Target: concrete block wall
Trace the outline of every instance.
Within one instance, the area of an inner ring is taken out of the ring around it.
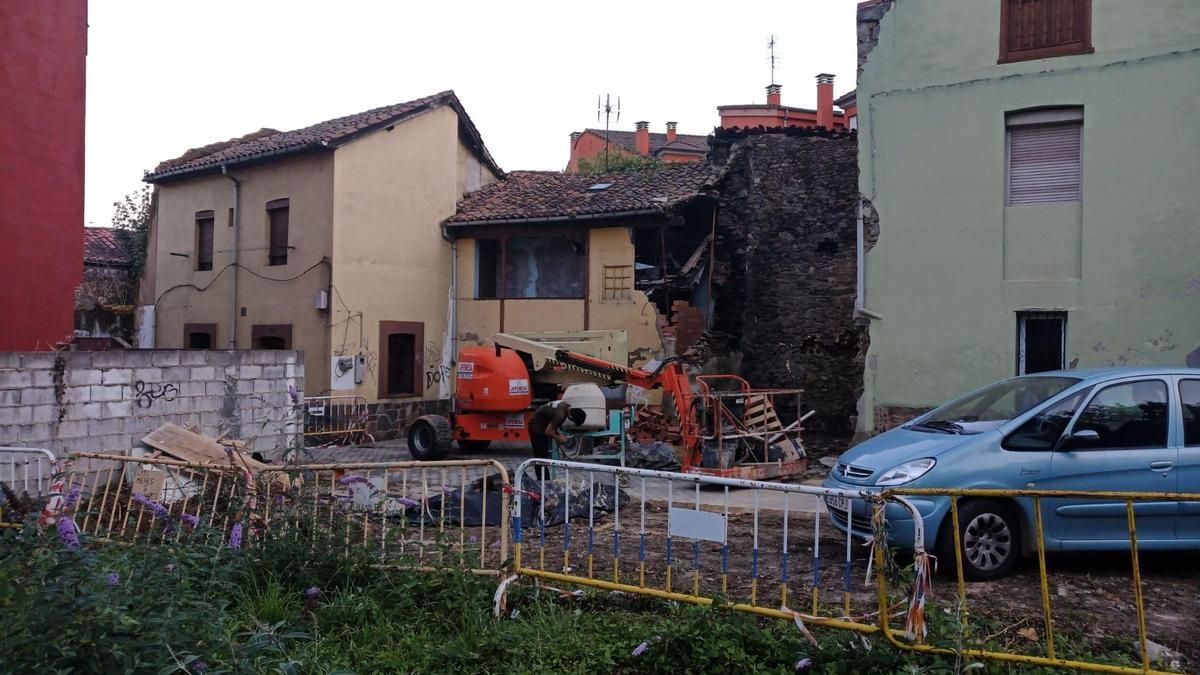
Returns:
[[[202,433],[245,440],[250,447],[273,459],[295,444],[301,432],[300,407],[292,402],[302,399],[304,386],[303,356],[297,351],[248,350],[228,351],[180,350],[133,350],[100,352],[0,352],[0,446],[23,446],[49,449],[59,456],[72,452],[128,452],[146,434],[166,422],[198,426]]]

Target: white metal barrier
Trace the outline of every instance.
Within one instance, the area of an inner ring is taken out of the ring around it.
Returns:
[[[37,448],[15,447],[0,447],[0,482],[3,492],[0,496],[0,527],[18,525],[20,521],[4,515],[7,511],[10,515],[15,511],[23,511],[26,506],[40,508],[43,501],[47,499],[54,490],[53,478],[56,465],[56,458],[49,450]]]
[[[821,528],[822,502],[807,510],[802,520],[793,508],[802,500],[838,499],[850,508],[856,500],[867,500],[882,532],[885,504],[894,502],[913,517],[914,550],[924,558],[924,537],[921,516],[913,504],[902,497],[883,497],[878,493],[531,458],[520,465],[514,475],[511,524],[515,577],[522,576],[700,604],[725,603],[738,610],[868,633],[878,631],[876,589],[853,572],[856,564],[864,566],[869,577],[873,550],[857,551],[852,539],[832,527]],[[924,590],[905,610],[900,603],[888,609],[890,615],[923,616]],[[797,597],[806,598],[804,613],[788,608]],[[836,587],[841,586],[841,603],[825,603]],[[497,612],[504,604],[505,584],[497,594]],[[861,606],[855,609],[851,593],[859,591]],[[924,621],[915,621],[909,628],[922,632]],[[803,532],[811,522],[811,539]]]

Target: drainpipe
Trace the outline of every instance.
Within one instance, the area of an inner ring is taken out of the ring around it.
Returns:
[[[446,225],[443,221],[441,228],[443,238],[449,242],[451,249],[451,278],[449,288],[449,305],[448,328],[450,332],[451,353],[450,358],[452,367],[456,366],[458,350],[457,329],[457,250],[456,239],[450,236]],[[450,413],[457,413],[456,377],[450,388]]]
[[[856,288],[855,313],[873,320],[881,320],[882,316],[865,308],[865,271],[864,267],[865,249],[865,243],[863,209],[861,196],[856,205]]]
[[[221,174],[233,182],[234,188],[234,201],[231,227],[233,240],[231,270],[232,274],[231,307],[229,334],[229,349],[236,349],[236,336],[238,309],[238,260],[239,240],[238,236],[240,215],[240,191],[241,181],[228,173],[227,166],[222,165]]]

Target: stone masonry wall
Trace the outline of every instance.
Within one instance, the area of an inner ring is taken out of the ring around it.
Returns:
[[[853,315],[856,289],[856,212],[858,189],[856,136],[817,129],[718,131],[713,142],[713,157],[726,165],[719,185],[712,349],[715,357],[740,361],[740,374],[756,387],[804,388],[804,408],[817,410],[804,428],[840,436],[852,435],[862,387],[866,334]]]
[[[127,351],[0,353],[0,446],[19,446],[49,449],[58,456],[77,451],[127,453],[143,436],[165,422],[197,426],[202,433],[245,440],[252,449],[272,459],[296,442],[299,432],[298,407],[292,403],[292,395],[303,397],[304,361],[297,351],[269,351],[131,350]]]

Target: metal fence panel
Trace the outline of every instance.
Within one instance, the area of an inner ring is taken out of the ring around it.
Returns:
[[[349,445],[375,441],[367,430],[367,424],[369,417],[369,408],[365,397],[350,395],[306,396],[303,402],[304,436],[307,444],[326,445]]]
[[[800,520],[791,508],[801,500],[822,500],[827,497],[883,503],[881,495],[847,490],[531,458],[517,468],[511,519],[514,575],[704,605],[721,603],[740,611],[790,620],[800,625],[823,625],[867,633],[878,631],[873,588],[857,575],[871,560],[835,528],[821,528],[820,509],[811,520]],[[888,499],[908,510],[921,522],[914,506],[900,496]],[[914,549],[923,550],[923,530],[915,528]],[[864,599],[867,606],[856,607],[852,595]],[[901,604],[882,610],[904,614]],[[751,490],[749,501],[736,490]],[[810,530],[812,538],[796,536]]]
[[[74,458],[103,461],[107,465],[68,471],[65,489],[77,495],[72,513],[81,532],[97,537],[125,541],[163,542],[232,537],[236,527],[241,545],[252,546],[264,536],[289,536],[301,540],[340,541],[341,546],[367,551],[381,564],[415,568],[458,567],[495,574],[508,558],[508,475],[504,465],[492,460],[291,465],[253,475],[238,467],[191,464],[173,460],[77,453]]]
[[[953,536],[957,602],[959,619],[958,647],[953,649],[925,644],[924,640],[896,634],[886,619],[880,621],[881,632],[889,642],[901,649],[934,654],[953,655],[1012,663],[1049,666],[1104,673],[1146,673],[1163,674],[1171,671],[1153,669],[1148,648],[1147,624],[1134,503],[1145,501],[1166,501],[1200,503],[1200,493],[1146,492],[1106,492],[1096,491],[911,488],[896,488],[883,491],[885,495],[921,497],[951,497],[949,525]],[[1141,666],[1134,667],[1064,658],[1057,650],[1055,642],[1053,600],[1050,590],[1046,554],[1046,537],[1043,525],[1043,512],[1047,506],[1043,501],[1056,499],[1089,500],[1115,500],[1124,503],[1130,555],[1130,581]],[[960,534],[960,501],[970,499],[1031,500],[1033,514],[1033,542],[1038,564],[1038,576],[1044,640],[1041,654],[1005,652],[973,647],[969,629],[970,610],[964,572]],[[882,607],[889,592],[885,575],[877,575],[878,595]],[[876,551],[876,559],[882,562],[882,551]],[[1188,603],[1183,602],[1183,611],[1189,611]]]
[[[6,508],[10,515],[21,510],[20,505],[36,505],[40,508],[54,491],[54,476],[56,464],[56,458],[49,450],[37,448],[17,447],[0,447],[0,487],[4,491],[0,498],[0,527],[19,527],[19,517],[15,523],[12,518],[5,516]]]

